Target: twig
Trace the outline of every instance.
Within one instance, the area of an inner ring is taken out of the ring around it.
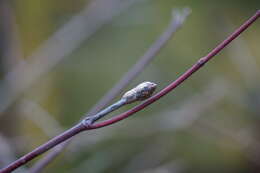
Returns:
[[[231,87],[229,83],[224,79],[214,79],[213,81],[209,82],[209,84],[201,89],[202,92],[197,93],[190,97],[186,98],[180,103],[175,107],[181,107],[177,109],[173,109],[171,106],[167,109],[151,115],[146,117],[141,118],[136,121],[131,121],[125,126],[120,126],[98,134],[90,135],[87,138],[81,137],[77,140],[74,141],[68,153],[68,157],[76,157],[75,154],[79,153],[83,150],[86,151],[92,146],[99,142],[111,139],[114,135],[123,137],[127,136],[131,138],[142,138],[146,136],[151,136],[156,133],[167,132],[165,131],[172,133],[176,131],[185,129],[190,127],[194,123],[202,116],[204,112],[214,107],[223,97],[228,95]],[[130,131],[126,130],[129,127],[136,127]],[[143,124],[145,124],[145,128],[143,128]],[[158,113],[161,116],[157,116]],[[207,100],[207,102],[204,101]]]
[[[128,117],[137,112],[143,109],[149,105],[156,101],[162,97],[167,94],[182,83],[184,81],[197,71],[205,64],[217,54],[224,48],[233,40],[237,37],[252,24],[260,17],[260,10],[258,10],[255,14],[242,25],[235,31],[226,39],[221,43],[207,55],[206,56],[201,58],[190,68],[173,82],[166,87],[155,95],[141,104],[133,108],[128,111],[108,120],[98,123],[94,124],[89,128],[94,129],[99,128],[113,124]]]
[[[70,138],[82,131],[87,130],[93,123],[106,115],[111,112],[123,106],[123,105],[132,103],[136,101],[141,101],[146,99],[150,97],[155,90],[157,85],[155,83],[149,82],[143,82],[131,90],[125,93],[119,101],[96,114],[85,118],[79,123],[74,126],[68,130],[50,140],[51,141],[47,142],[19,159],[8,166],[2,170],[0,170],[1,173],[8,172],[10,172],[14,170],[20,166],[24,164],[46,151],[60,143],[65,141]]]
[[[87,115],[91,115],[95,114],[99,111],[111,101],[141,72],[144,68],[160,51],[172,37],[174,34],[183,24],[190,12],[190,8],[184,8],[183,10],[179,11],[173,11],[172,13],[172,17],[171,21],[169,25],[162,35],[153,44],[146,52],[138,61],[121,79],[110,91],[108,91],[106,95],[102,97],[98,103],[87,113]],[[38,173],[62,151],[60,148],[61,148],[65,149],[66,147],[69,143],[69,141],[65,141],[67,142],[62,143],[62,148],[61,146],[57,147],[56,151],[56,147],[45,157],[41,160],[36,163],[30,170],[29,172],[32,173]]]
[[[18,158],[15,157],[15,152],[13,151],[12,146],[14,146],[14,144],[1,134],[0,135],[0,154],[1,152],[0,159],[0,165],[8,164],[11,161]],[[28,170],[24,168],[23,169],[19,169],[19,172],[17,169],[17,173],[26,173]]]
[[[125,93],[119,101],[110,106],[96,114],[92,116],[90,116],[82,120],[82,122],[84,125],[84,126],[88,128],[90,126],[96,121],[100,119],[109,113],[123,106],[123,105],[132,103],[136,101],[141,101],[146,99],[150,97],[155,90],[157,85],[155,83],[149,82],[144,82],[142,83],[136,87]]]
[[[94,114],[95,114],[101,109],[107,105],[112,100],[141,72],[142,72],[144,68],[148,63],[152,61],[155,56],[156,56],[172,37],[175,32],[182,26],[187,17],[190,13],[190,9],[189,8],[185,8],[181,11],[174,11],[173,9],[172,15],[172,19],[168,27],[162,35],[160,36],[158,40],[155,41],[147,51],[138,61],[121,79],[113,88],[108,91],[106,95],[104,95],[101,99],[88,113],[89,115]]]
[[[66,141],[56,146],[55,147],[55,148],[48,153],[44,158],[39,161],[34,165],[33,166],[28,172],[31,173],[36,173],[40,172],[52,161],[65,149],[68,144],[69,144],[70,140],[69,140],[67,141]]]
[[[133,89],[125,93],[119,101],[115,103],[103,110],[96,114],[92,116],[90,116],[82,120],[82,123],[86,126],[88,126],[92,124],[96,121],[100,119],[111,112],[115,111],[121,107],[126,104],[129,104],[136,101],[141,101],[151,96],[151,95],[154,91],[156,88],[156,84],[149,82],[144,82]],[[40,162],[36,163],[36,165],[30,169],[29,173],[35,173],[40,171],[41,170],[52,160],[69,144],[68,141],[67,141],[55,147],[55,150],[46,156],[46,158],[42,159]]]
[[[94,124],[90,124],[80,123],[76,125],[70,129],[61,134],[57,136],[20,158],[1,170],[0,173],[8,173],[25,164],[36,157],[52,148],[60,143],[61,143],[83,131],[104,127],[115,123],[122,120],[143,109],[154,102],[158,100],[162,97],[167,94],[179,85],[202,67],[206,63],[211,59],[230,43],[233,40],[237,37],[260,17],[260,9],[257,12],[233,33],[225,40],[221,43],[207,55],[199,60],[189,69],[177,79],[162,90],[142,103],[135,107],[127,111],[108,120],[103,121],[99,123]]]

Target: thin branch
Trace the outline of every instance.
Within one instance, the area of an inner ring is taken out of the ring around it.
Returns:
[[[190,77],[191,75],[197,71],[205,64],[210,60],[224,48],[232,41],[237,37],[252,24],[260,17],[260,10],[257,11],[257,12],[234,32],[226,39],[222,42],[206,56],[201,58],[189,69],[183,74],[179,77],[173,82],[166,87],[155,95],[141,104],[133,108],[126,112],[112,118],[108,120],[98,123],[92,125],[89,129],[94,129],[99,128],[113,124],[124,119],[141,110],[156,101],[162,97],[167,94],[182,83],[184,81]]]
[[[155,90],[157,85],[155,83],[149,82],[144,82],[139,85],[131,90],[125,93],[120,100],[108,107],[96,114],[92,116],[85,117],[82,121],[82,125],[83,123],[86,128],[92,124],[103,117],[112,112],[127,104],[133,103],[133,102],[137,101],[141,101],[146,99],[150,97]],[[68,142],[65,142],[60,145],[58,145],[56,149],[48,155],[41,161],[34,166],[30,171],[31,173],[40,171],[41,170],[52,160],[68,145]]]
[[[143,117],[136,121],[129,121],[126,126],[119,126],[103,132],[98,134],[89,135],[87,138],[83,137],[79,137],[78,140],[74,140],[70,148],[70,152],[68,152],[68,157],[77,157],[76,154],[81,152],[82,150],[86,151],[92,146],[100,142],[110,139],[114,136],[121,137],[128,136],[131,138],[142,138],[146,136],[150,136],[156,133],[161,132],[173,132],[184,129],[188,128],[198,120],[202,116],[204,112],[212,108],[214,108],[217,103],[230,93],[230,88],[233,88],[233,85],[231,85],[224,79],[215,79],[206,86],[202,88],[201,92],[194,94],[194,95],[184,99],[181,103],[177,104],[181,107],[174,110],[171,105],[169,108],[158,113],[151,114],[151,116]],[[129,127],[136,127],[130,131],[125,129]],[[143,124],[145,124],[145,129],[143,128]],[[207,100],[207,102],[204,101]],[[160,116],[157,115],[160,114]]]
[[[50,141],[40,146],[31,152],[22,157],[16,161],[8,167],[6,169],[0,170],[1,173],[6,171],[9,172],[14,170],[20,166],[31,160],[46,151],[52,148],[58,144],[63,142],[77,134],[83,131],[89,127],[96,121],[113,111],[117,109],[118,109],[124,105],[132,103],[137,101],[141,101],[151,97],[151,96],[155,90],[157,85],[155,83],[149,82],[143,82],[134,88],[124,94],[121,99],[117,102],[96,114],[91,116],[86,117],[79,123],[68,130],[50,140]]]
[[[138,101],[142,101],[150,97],[155,90],[157,85],[155,83],[149,82],[143,82],[134,88],[124,94],[121,99],[117,102],[108,107],[107,108],[92,116],[89,116],[83,119],[82,122],[86,128],[90,126],[95,122],[103,117],[109,113],[116,110],[123,106],[123,105],[132,103]]]
[[[34,165],[33,166],[30,170],[29,168],[29,173],[38,173],[40,172],[52,161],[63,151],[64,151],[67,146],[68,146],[72,139],[70,139],[54,147],[53,150],[52,150],[43,158]]]
[[[0,135],[0,154],[1,152],[0,161],[0,165],[8,164],[11,161],[18,158],[15,157],[15,153],[11,147],[15,145],[9,140],[1,134]],[[26,173],[28,170],[24,168],[17,170],[17,173]]]
[[[137,62],[121,79],[110,91],[108,91],[106,95],[102,97],[98,103],[86,114],[88,115],[92,115],[97,113],[118,95],[136,76],[141,73],[141,72],[155,57],[167,43],[172,37],[176,32],[183,24],[190,12],[190,8],[184,8],[184,9],[180,11],[175,11],[175,9],[172,13],[172,18],[169,25],[162,35],[156,40],[153,44]],[[64,150],[69,143],[71,141],[69,140],[59,145],[62,145],[62,147],[60,146],[54,148],[48,155],[38,162],[31,168],[29,172],[32,173],[39,173],[43,168],[47,166],[49,162],[56,158],[57,155]],[[59,149],[62,148],[64,149]]]
[[[233,40],[237,37],[252,24],[260,17],[260,9],[257,12],[225,40],[221,43],[207,55],[199,60],[189,69],[182,75],[173,82],[166,87],[155,95],[148,99],[142,103],[126,112],[123,113],[108,120],[103,121],[99,123],[86,125],[83,121],[79,123],[70,129],[59,135],[50,140],[17,160],[10,164],[6,167],[1,170],[0,173],[8,173],[25,164],[36,157],[52,148],[60,143],[61,143],[83,131],[104,127],[113,124],[126,118],[143,109],[154,102],[158,100],[162,97],[167,94],[182,83],[184,81],[189,78],[192,74],[199,70],[202,66],[210,60],[224,48]]]

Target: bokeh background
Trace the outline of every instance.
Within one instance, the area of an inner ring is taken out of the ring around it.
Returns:
[[[171,20],[172,12],[188,6],[193,12],[188,16],[183,25],[154,59],[128,86],[124,91],[144,81],[156,81],[159,90],[174,80],[201,57],[205,55],[260,8],[260,0],[221,0],[215,1],[207,0],[80,0],[1,0],[0,5],[0,57],[0,163],[2,167],[78,122],[83,115],[94,106],[103,95],[118,82],[123,75],[129,70],[166,29]],[[88,172],[95,173],[111,172],[130,173],[195,173],[218,172],[239,173],[260,171],[260,137],[259,133],[260,121],[260,21],[259,20],[191,78],[171,93],[132,117],[112,126],[84,133],[74,138],[68,148],[43,171],[50,173]],[[38,158],[15,172],[25,172],[36,162]],[[113,113],[109,117],[127,110],[136,104],[131,104]],[[112,103],[121,97],[118,96]]]

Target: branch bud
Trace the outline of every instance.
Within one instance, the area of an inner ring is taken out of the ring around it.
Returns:
[[[126,104],[128,104],[136,101],[140,101],[144,100],[148,98],[152,95],[156,88],[157,84],[150,82],[143,82],[134,88],[125,93],[121,98],[126,100]]]

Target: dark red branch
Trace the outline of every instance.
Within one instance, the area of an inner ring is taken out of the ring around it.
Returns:
[[[25,164],[36,157],[47,151],[60,143],[65,141],[70,138],[74,136],[82,131],[84,131],[84,126],[81,124],[77,124],[79,125],[76,125],[70,129],[55,137],[50,140],[44,144],[40,146],[32,151],[28,153],[22,157],[10,164],[6,167],[1,170],[0,169],[0,173],[7,173],[11,172],[17,168]]]
[[[206,56],[202,58],[189,69],[182,75],[169,85],[152,97],[145,101],[139,105],[133,108],[128,111],[108,120],[85,127],[81,124],[79,124],[72,128],[66,131],[60,135],[55,137],[46,143],[37,148],[31,152],[22,157],[1,170],[0,173],[8,173],[23,165],[34,158],[43,153],[47,151],[51,148],[79,133],[85,130],[89,130],[104,127],[115,123],[126,118],[139,111],[156,101],[171,91],[178,86],[184,81],[189,78],[192,74],[198,70],[206,63],[211,59],[230,43],[233,40],[238,36],[245,30],[255,21],[260,17],[260,10],[258,10],[254,16],[249,19],[240,27],[225,40],[221,43]]]
[[[149,105],[156,101],[171,91],[178,86],[184,81],[189,78],[192,74],[199,70],[200,68],[217,54],[224,48],[233,40],[237,37],[253,23],[260,15],[260,10],[258,10],[254,16],[253,16],[249,19],[241,26],[226,39],[221,43],[214,49],[204,57],[198,60],[196,64],[195,64],[183,74],[179,77],[173,82],[155,95],[148,99],[146,101],[139,105],[133,108],[128,111],[123,113],[108,120],[103,121],[99,123],[94,124],[89,128],[94,129],[99,128],[113,124],[128,117],[137,112],[143,109]]]

